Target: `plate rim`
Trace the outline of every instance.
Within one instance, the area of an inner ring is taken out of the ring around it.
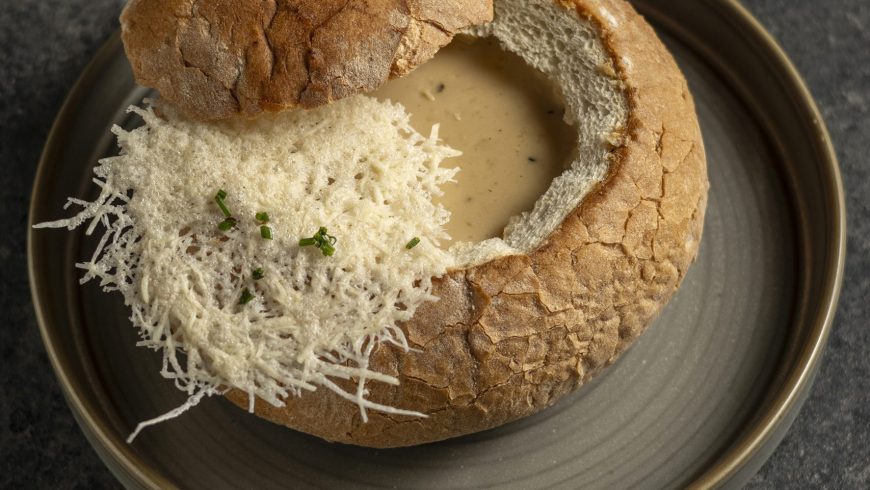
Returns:
[[[745,432],[705,471],[691,484],[690,488],[717,488],[739,473],[764,447],[784,424],[786,431],[793,421],[789,416],[799,412],[815,380],[837,310],[844,274],[847,234],[845,195],[838,158],[823,116],[804,79],[778,41],[739,0],[726,0],[722,6],[744,29],[743,35],[752,36],[758,47],[766,49],[765,58],[773,64],[773,70],[783,75],[782,83],[787,84],[791,95],[805,112],[804,116],[810,120],[820,143],[818,159],[820,169],[825,176],[827,203],[834,214],[831,218],[832,232],[830,237],[834,254],[828,257],[824,266],[835,273],[824,276],[824,286],[818,298],[821,307],[815,317],[807,321],[813,326],[807,333],[807,339],[802,343],[787,376],[759,419],[752,421]],[[780,445],[783,435],[775,445]]]
[[[739,0],[724,0],[719,7],[736,20],[773,65],[771,69],[783,75],[783,80],[797,104],[813,124],[820,146],[817,160],[824,175],[832,229],[831,242],[834,253],[828,257],[825,265],[829,272],[824,278],[824,286],[818,298],[821,307],[815,317],[808,320],[809,330],[784,381],[777,388],[777,393],[741,435],[701,473],[689,484],[689,488],[708,488],[721,486],[739,473],[775,436],[778,430],[791,424],[789,417],[800,409],[812,384],[833,324],[843,280],[846,250],[846,217],[845,196],[839,164],[827,127],[814,99],[802,77],[776,40]],[[38,185],[42,180],[75,104],[97,75],[98,69],[108,61],[120,42],[120,30],[116,30],[102,45],[76,81],[60,108],[43,147],[34,178],[28,215],[27,246],[27,264],[31,298],[42,341],[53,370],[66,400],[80,428],[106,466],[119,480],[151,488],[169,488],[175,485],[149,468],[133,454],[118,446],[108,434],[110,429],[91,414],[73,387],[46,321],[37,281],[33,247],[35,199],[39,194]],[[119,466],[107,464],[107,458],[115,461]]]
[[[34,260],[33,239],[36,232],[34,218],[36,204],[40,193],[38,185],[43,179],[52,153],[58,145],[57,141],[66,126],[74,106],[96,76],[100,67],[106,64],[121,41],[121,29],[117,29],[102,44],[95,55],[87,64],[64,100],[52,124],[38,162],[31,191],[26,242],[28,277],[32,302],[41,338],[51,365],[65,399],[80,429],[106,467],[125,486],[131,481],[148,488],[154,489],[175,488],[173,484],[140,462],[134,463],[135,456],[125,455],[123,450],[116,445],[108,434],[110,429],[92,416],[70,382],[43,313],[44,307],[40,299],[38,283],[36,278],[37,272]],[[106,461],[110,458],[119,464],[118,469]],[[118,470],[123,468],[124,474]]]

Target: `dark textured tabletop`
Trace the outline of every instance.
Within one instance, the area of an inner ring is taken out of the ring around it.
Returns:
[[[0,12],[0,239],[0,477],[0,488],[112,488],[118,485],[82,435],[64,401],[42,346],[31,304],[26,271],[25,239],[29,195],[39,155],[53,120],[68,90],[101,44],[115,29],[123,0],[4,0]],[[840,159],[847,196],[849,240],[844,288],[830,342],[811,395],[781,446],[751,482],[749,488],[870,488],[870,149],[870,0],[744,0],[747,6],[782,44],[804,76],[825,117]]]

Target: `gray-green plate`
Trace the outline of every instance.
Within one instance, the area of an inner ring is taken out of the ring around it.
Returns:
[[[159,375],[159,354],[134,347],[137,337],[119,296],[101,293],[96,285],[78,286],[75,262],[89,256],[94,241],[80,232],[30,231],[29,245],[32,291],[46,348],[79,425],[111,470],[128,487],[273,488],[327,487],[474,488],[490,486],[588,488],[738,486],[758,469],[785,433],[809,390],[831,323],[842,274],[845,232],[843,195],[838,169],[823,123],[799,77],[771,38],[737,3],[723,0],[642,0],[635,4],[658,28],[684,70],[696,99],[708,155],[711,190],[702,251],[678,294],[639,342],[597,380],[540,414],[492,431],[409,449],[375,450],[332,444],[261,421],[221,399],[209,399],[180,418],[147,430],[130,446],[123,441],[137,423],[182,404],[184,396]],[[97,159],[117,151],[109,127],[136,123],[125,114],[126,105],[139,102],[146,91],[134,85],[118,36],[113,37],[89,66],[61,111],[45,149],[33,191],[31,223],[60,218],[66,196],[92,197],[91,169]]]

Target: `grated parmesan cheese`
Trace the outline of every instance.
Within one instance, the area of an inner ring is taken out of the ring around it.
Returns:
[[[107,291],[119,291],[132,311],[131,319],[142,335],[139,345],[163,351],[162,374],[188,395],[186,404],[137,428],[130,440],[144,427],[181,414],[204,397],[235,388],[249,393],[252,412],[254,396],[280,408],[287,397],[324,387],[359,405],[364,421],[367,409],[416,416],[423,415],[367,401],[366,381],[396,384],[397,379],[368,369],[368,357],[379,341],[409,347],[398,324],[411,318],[421,302],[437,300],[430,294],[432,277],[441,276],[452,263],[451,255],[439,248],[449,213],[431,200],[456,171],[439,167],[442,160],[460,153],[438,143],[438,126],[426,138],[410,128],[408,115],[401,106],[358,95],[314,110],[277,114],[253,120],[205,124],[189,121],[167,107],[129,108],[143,118],[145,125],[128,132],[115,127],[121,155],[101,160],[94,171],[101,195],[92,203],[72,198],[68,202],[83,208],[75,217],[36,226],[74,228],[87,224],[88,235],[101,225],[104,231],[90,262],[77,265],[85,271],[81,283],[96,280]],[[325,257],[314,247],[299,248],[298,239],[311,236],[323,225],[337,238],[335,256]],[[228,192],[225,202],[239,224],[227,233],[217,229],[223,217],[213,198],[219,188]],[[268,211],[273,240],[262,240],[255,213]],[[358,379],[354,392],[344,391],[334,379]],[[255,297],[244,306],[238,302],[244,287]],[[421,237],[419,245],[408,251],[404,246],[413,237]],[[253,269],[262,268],[266,276],[257,281],[251,277]]]

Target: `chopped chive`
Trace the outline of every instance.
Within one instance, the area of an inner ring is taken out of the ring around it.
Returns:
[[[317,233],[313,237],[301,239],[299,242],[299,247],[314,246],[320,250],[324,256],[332,256],[335,252],[335,245],[337,242],[337,237],[327,234],[327,227],[320,227]]]
[[[229,217],[232,215],[231,214],[224,202],[220,200],[216,201],[218,205],[225,217]]]
[[[421,241],[419,237],[414,237],[413,239],[408,242],[405,246],[405,248],[409,250],[413,248],[418,245]]]
[[[272,240],[272,235],[271,228],[265,225],[261,225],[260,230],[261,236],[263,239]]]
[[[241,295],[239,302],[239,304],[243,305],[248,303],[256,297],[252,294],[248,288],[244,288]]]
[[[224,202],[227,196],[226,192],[220,189],[215,196],[215,200],[217,204],[226,218],[230,218],[231,214]]]
[[[264,224],[269,222],[270,218],[267,212],[259,212],[257,213],[256,213],[255,217],[258,222],[264,223]]]
[[[236,226],[237,222],[235,218],[231,217],[227,217],[226,219],[219,223],[218,228],[222,231],[228,231]]]
[[[255,280],[259,280],[264,278],[265,274],[263,268],[258,268],[253,270],[252,275],[253,279]]]

